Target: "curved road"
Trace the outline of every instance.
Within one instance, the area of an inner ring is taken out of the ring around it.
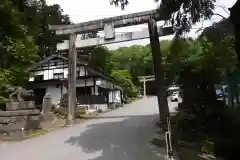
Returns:
[[[95,118],[76,125],[53,132],[25,141],[10,144],[0,147],[0,159],[3,160],[75,160],[163,160],[165,149],[153,146],[150,142],[156,132],[156,129],[153,124],[157,120],[158,116],[157,97],[150,97],[127,105],[125,107],[117,109],[107,113],[101,114],[101,116]]]

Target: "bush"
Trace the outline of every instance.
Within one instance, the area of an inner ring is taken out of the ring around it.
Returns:
[[[137,89],[135,85],[133,84],[132,79],[131,72],[130,74],[129,70],[116,70],[112,72],[111,75],[112,76],[120,81],[121,85],[122,86],[124,90],[127,95],[127,96],[132,97],[136,97],[137,93]]]
[[[234,158],[238,156],[238,151],[240,147],[240,136],[239,138],[240,132],[240,116],[239,118],[240,112],[240,106],[236,107],[238,108],[225,107],[221,115],[221,119],[219,123],[219,127],[214,137],[215,143],[215,151],[216,155],[218,155],[226,159],[236,159]]]
[[[217,109],[212,110],[212,111],[208,116],[201,114],[195,115],[188,112],[180,111],[176,116],[178,120],[177,127],[177,135],[179,140],[182,139],[186,141],[193,141],[201,146],[201,152],[203,153],[215,155],[222,158],[227,159],[233,159],[238,156],[238,151],[240,147],[240,136],[239,138],[240,132],[240,106],[236,108],[218,106]]]

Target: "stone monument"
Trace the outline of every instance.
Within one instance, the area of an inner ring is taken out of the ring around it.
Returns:
[[[41,113],[42,117],[42,120],[48,120],[52,119],[51,108],[52,110],[52,98],[50,93],[46,93],[44,97],[43,96],[42,109]]]
[[[24,129],[25,130],[38,129],[41,127],[40,124],[40,112],[39,110],[35,108],[35,104],[33,98],[33,91],[31,90],[27,90],[19,86],[11,88],[12,92],[9,97],[9,101],[6,104],[6,111],[0,111],[0,124],[3,124],[0,128],[0,132],[6,133],[10,133],[18,131],[21,131],[23,127]]]
[[[33,90],[27,90],[19,86],[17,87],[12,88],[12,92],[9,97],[9,101],[6,105],[6,110],[14,110],[27,109],[31,109],[35,108],[35,105],[33,99]]]

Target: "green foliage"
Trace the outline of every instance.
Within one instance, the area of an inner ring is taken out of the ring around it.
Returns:
[[[127,103],[132,103],[138,99],[135,97],[130,97],[127,99]]]
[[[21,24],[21,13],[12,5],[11,1],[7,0],[0,1],[0,13],[1,19],[0,28],[1,32],[0,37],[0,68],[1,66],[0,75],[0,92],[1,100],[5,100],[5,98],[8,94],[10,86],[14,84],[21,84],[24,80],[24,75],[25,75],[24,71],[28,65],[33,64],[38,58],[37,53],[38,49],[31,37],[28,34],[26,27]]]
[[[234,125],[240,118],[232,120],[232,118],[237,116],[227,114],[229,109],[224,109],[224,104],[217,101],[215,93],[214,84],[220,83],[223,76],[232,72],[236,68],[237,62],[236,54],[233,47],[234,39],[232,36],[224,36],[220,37],[216,35],[219,39],[216,38],[215,41],[211,41],[215,37],[211,37],[211,40],[208,39],[203,36],[199,39],[195,41],[190,41],[191,43],[190,47],[185,47],[186,55],[182,54],[176,59],[180,59],[179,63],[182,69],[180,72],[180,81],[183,86],[183,103],[179,106],[181,115],[183,115],[178,124],[181,131],[186,137],[184,137],[188,140],[190,139],[196,141],[203,141],[202,152],[207,153],[216,154],[217,156],[221,156],[227,159],[231,159],[235,153],[233,151],[239,146],[233,141],[239,142],[238,138],[234,137],[235,128],[238,127]],[[178,45],[176,49],[172,44],[175,53],[178,51],[182,53]],[[227,151],[226,148],[232,148]],[[179,46],[184,46],[183,44]],[[180,43],[184,43],[184,41]]]
[[[114,75],[118,80],[120,76],[120,78],[125,89],[127,90],[128,96],[131,96],[136,95],[136,91],[139,85],[140,85],[138,81],[138,76],[149,75],[155,74],[153,72],[153,70],[152,59],[150,51],[149,46],[145,46],[135,45],[136,46],[127,47],[123,47],[116,50],[109,50],[106,48],[101,46],[85,48],[82,52],[91,53],[90,60],[90,65],[94,66],[95,67],[103,69],[106,72],[110,74],[114,74]],[[124,78],[126,81],[126,85],[124,81],[123,83]]]
[[[124,89],[126,93],[129,97],[133,97],[136,96],[137,92],[137,90],[133,83],[132,82],[132,77],[129,71],[127,70],[115,70],[111,73],[111,77],[112,76],[117,79],[121,82],[121,85]]]
[[[181,72],[182,72],[187,68],[191,68],[192,71],[199,73],[203,71],[208,72],[209,78],[216,82],[218,82],[226,73],[234,70],[236,66],[237,61],[235,52],[233,47],[234,39],[232,36],[227,36],[217,41],[213,42],[209,40],[203,36],[201,39],[194,40],[190,38],[184,39],[185,38],[178,39],[161,41],[161,48],[163,56],[163,62],[165,73],[165,84],[171,84],[173,80],[178,80]],[[95,59],[100,61],[102,65],[97,65],[102,67],[106,72],[110,73],[115,70],[129,70],[133,84],[136,86],[142,85],[138,81],[138,76],[153,75],[154,73],[152,57],[150,50],[149,45],[143,46],[135,45],[130,47],[123,47],[113,51],[103,50],[95,54]],[[101,58],[99,55],[100,52],[103,53]]]
[[[214,43],[217,42],[222,39],[226,36],[234,36],[234,32],[232,23],[231,23],[230,19],[225,19],[221,21],[213,24],[213,25],[208,27],[204,29],[199,38],[203,38],[204,37],[208,39],[210,41]]]
[[[45,0],[0,0],[0,15],[1,19],[0,26],[0,83],[0,101],[5,101],[8,96],[9,92],[9,88],[14,85],[23,85],[26,81],[28,73],[26,73],[26,69],[31,65],[46,55],[51,54],[57,41],[56,37],[48,29],[48,24],[66,24],[70,23],[69,17],[62,14],[62,10],[59,5],[55,5],[47,6]]]
[[[181,35],[185,32],[189,32],[192,25],[198,22],[203,19],[210,19],[213,14],[215,0],[177,0],[179,1],[173,0],[164,0],[158,1],[160,0],[155,0],[155,2],[160,2],[159,8],[159,16],[162,20],[169,21],[170,19],[170,23],[177,29],[177,34],[175,35]],[[131,0],[111,0],[110,3],[112,5],[119,6],[123,9],[128,5]]]
[[[112,63],[112,69],[128,69],[130,72],[131,73],[133,82],[137,85],[138,83],[138,76],[150,75],[154,74],[152,62],[152,58],[149,46],[145,46],[136,45],[129,47],[123,47],[118,49],[114,51],[112,51],[111,61]]]
[[[109,60],[111,59],[109,59],[111,55],[109,54],[111,54],[109,50],[105,47],[101,46],[98,46],[94,47],[90,47],[86,49],[84,49],[84,53],[85,52],[91,53],[90,58],[89,65],[99,68],[100,68],[107,72],[107,73],[111,73],[110,61]]]
[[[164,15],[162,16],[164,20],[168,20],[171,19],[171,22],[173,26],[177,29],[177,35],[181,35],[185,32],[189,32],[192,25],[198,22],[203,19],[210,19],[213,14],[214,4],[216,0],[196,0],[184,1],[166,0],[162,0],[160,4],[159,11],[160,16]]]

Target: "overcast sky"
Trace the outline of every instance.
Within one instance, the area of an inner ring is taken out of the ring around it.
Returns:
[[[48,4],[59,4],[63,10],[65,14],[69,15],[71,20],[75,23],[83,22],[103,18],[116,16],[126,14],[144,11],[155,9],[159,5],[153,1],[155,0],[129,0],[129,4],[123,12],[120,7],[111,6],[109,0],[46,0]],[[192,31],[188,35],[192,37],[197,37],[196,30],[203,25],[204,27],[209,26],[213,23],[222,19],[218,16],[213,16],[213,19],[194,25]],[[116,44],[108,45],[108,47],[114,49],[123,46],[127,46],[135,44],[148,44],[150,40],[146,39],[144,40],[140,40],[122,43]],[[116,32],[126,32],[140,30],[147,27],[146,25],[141,25],[136,27],[136,26],[125,28],[117,29]],[[237,0],[216,0],[216,5],[221,5],[227,7],[225,8],[230,8]],[[220,7],[216,7],[215,12],[227,17],[230,16]],[[167,36],[160,39],[170,39],[174,36]]]

